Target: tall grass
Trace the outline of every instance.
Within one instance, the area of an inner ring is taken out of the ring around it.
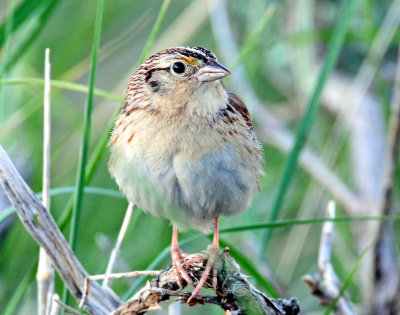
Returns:
[[[91,128],[92,114],[94,99],[94,90],[96,79],[98,55],[100,44],[101,32],[104,7],[104,0],[98,0],[98,8],[94,30],[92,53],[92,61],[89,82],[89,87],[84,112],[84,121],[82,134],[78,167],[78,171],[76,185],[76,190],[74,198],[74,206],[73,210],[69,241],[71,248],[75,251],[77,247],[77,240],[82,209],[83,205],[84,187],[86,168],[88,158],[89,144],[91,133]]]
[[[45,26],[52,13],[56,7],[60,2],[57,0],[52,0],[41,3],[41,5],[35,6],[33,11],[34,17],[34,21],[33,25],[28,28],[10,50],[7,56],[0,64],[0,73],[5,73],[11,69],[18,61],[28,49],[32,44]],[[23,5],[18,8],[22,10],[16,10],[16,16],[14,19],[11,15],[10,18],[17,21],[14,25],[19,26],[19,22],[20,20],[32,19],[32,16],[25,14],[28,13],[33,14],[25,9]],[[0,46],[1,44],[1,38],[0,36]],[[17,19],[18,16],[20,19]],[[14,29],[15,27],[11,28]],[[2,37],[5,38],[6,36]]]
[[[349,0],[344,3],[341,15],[337,23],[322,66],[320,74],[317,80],[312,94],[303,117],[299,123],[297,130],[294,144],[284,166],[282,174],[279,181],[277,191],[269,217],[269,221],[274,222],[279,216],[282,209],[283,203],[293,177],[297,164],[300,153],[306,142],[313,124],[315,120],[323,88],[336,63],[349,27],[355,2],[354,0]],[[273,231],[268,229],[265,233],[260,254],[265,256],[268,243],[272,235]]]
[[[80,229],[81,216],[83,205],[85,179],[86,167],[87,163],[91,130],[92,112],[94,100],[94,90],[96,79],[98,56],[99,51],[104,7],[104,0],[98,0],[96,19],[94,28],[94,32],[92,48],[92,60],[89,81],[89,88],[84,113],[84,119],[80,150],[76,183],[76,190],[74,196],[74,204],[70,228],[69,239],[69,244],[72,250],[76,251],[78,243],[78,237]],[[67,305],[69,302],[69,293],[65,285],[63,292],[63,300]]]

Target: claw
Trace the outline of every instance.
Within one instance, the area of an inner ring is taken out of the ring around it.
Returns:
[[[201,263],[207,258],[198,254],[190,255],[184,254],[178,245],[178,232],[176,227],[174,225],[173,230],[171,249],[172,264],[175,271],[179,288],[182,289],[183,285],[182,278],[190,285],[195,286],[184,266],[191,266],[195,264]],[[219,231],[218,233],[219,218],[217,216],[215,222],[215,228],[213,242],[208,248],[207,261],[206,267],[202,274],[200,279],[191,295],[187,301],[190,306],[198,304],[192,300],[197,297],[207,280],[211,271],[212,277],[212,286],[215,292],[217,291],[217,268],[216,264],[218,259],[219,251]]]
[[[182,260],[186,258],[188,255],[183,253],[181,249],[180,249],[178,245],[177,234],[177,230],[174,226],[172,241],[171,250],[171,258],[173,267],[176,273],[177,281],[179,286],[179,290],[183,288],[182,277],[189,285],[194,286],[194,284],[182,263]]]
[[[176,278],[179,286],[179,289],[182,289],[183,285],[182,282],[182,278],[181,276],[179,267],[180,263],[180,259],[179,250],[171,250],[171,256],[172,264],[176,274]]]
[[[218,257],[219,253],[219,249],[218,220],[218,216],[215,221],[215,228],[214,237],[212,245],[208,249],[208,259],[206,267],[197,285],[191,295],[187,301],[188,304],[191,305],[194,298],[197,297],[204,285],[207,280],[211,270],[212,270],[212,284],[214,291],[217,291],[217,271],[216,264]]]

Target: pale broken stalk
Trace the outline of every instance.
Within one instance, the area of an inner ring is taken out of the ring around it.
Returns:
[[[42,192],[43,196],[42,201],[45,208],[49,210],[50,208],[50,197],[49,193],[50,189],[50,137],[51,121],[50,98],[50,51],[47,47],[45,54],[45,73],[44,96],[44,116],[43,149],[43,177]],[[38,289],[38,315],[45,315],[50,314],[52,297],[54,288],[54,270],[52,267],[48,256],[42,247],[40,249],[39,261],[37,275],[36,274]]]
[[[59,315],[61,311],[61,307],[63,307],[59,304],[60,302],[60,298],[58,294],[57,293],[53,293],[55,294],[52,294],[51,305],[51,309],[49,315]],[[78,314],[80,315],[79,312]]]
[[[325,306],[330,306],[335,300],[340,293],[342,288],[342,285],[334,270],[331,259],[334,234],[334,222],[332,221],[335,217],[335,211],[336,207],[335,202],[332,200],[327,203],[326,214],[329,221],[324,222],[321,233],[321,237],[318,258],[319,273],[315,276],[307,275],[302,278],[310,288],[313,295],[320,299],[321,304]],[[346,315],[355,315],[352,303],[346,293],[344,293],[337,302],[335,310],[335,314]]]
[[[110,286],[111,282],[111,277],[109,277],[113,272],[120,250],[121,246],[126,234],[133,212],[134,208],[134,204],[133,203],[129,203],[123,222],[118,236],[116,244],[111,253],[110,259],[105,273],[105,277],[103,282],[102,284],[103,288]]]
[[[164,270],[145,270],[143,271],[136,271],[117,273],[102,274],[96,275],[92,275],[88,277],[89,280],[94,281],[108,279],[122,279],[134,277],[147,276],[157,276]]]
[[[87,292],[90,292],[91,281],[104,280],[102,286],[103,288],[107,289],[111,279],[123,279],[132,277],[149,276],[159,276],[164,270],[151,270],[137,271],[118,273],[111,273],[113,268],[114,263],[110,263],[113,261],[110,257],[110,261],[107,270],[111,272],[109,273],[97,275],[92,275],[85,278],[84,291],[83,289],[84,294],[83,294],[79,305],[80,309],[86,302],[87,296]],[[126,222],[125,219],[127,218],[128,214],[125,215],[124,223]],[[114,262],[116,261],[117,255],[115,254]],[[113,294],[113,293],[110,289],[108,293]],[[132,205],[133,210],[133,204],[129,204]],[[118,253],[119,249],[117,252]]]

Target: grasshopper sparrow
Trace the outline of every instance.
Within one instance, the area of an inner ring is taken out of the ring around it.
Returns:
[[[178,283],[182,288],[182,278],[189,284],[194,285],[185,268],[183,259],[187,257],[178,246],[178,230],[196,229],[205,232],[209,231],[215,221],[214,240],[209,248],[206,269],[187,303],[197,296],[212,270],[214,291],[217,283],[215,263],[219,251],[218,230],[219,215],[233,215],[247,208],[252,198],[259,189],[259,174],[263,167],[263,158],[246,106],[240,98],[225,88],[220,79],[231,73],[218,62],[215,55],[208,50],[200,47],[178,47],[164,50],[148,58],[137,70],[131,78],[127,88],[125,103],[118,117],[110,140],[111,156],[109,164],[110,172],[129,201],[137,205],[150,214],[168,218],[173,224],[173,230],[171,251],[172,263],[177,275]]]

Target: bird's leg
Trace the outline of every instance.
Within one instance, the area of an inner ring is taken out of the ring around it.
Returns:
[[[213,239],[213,243],[209,246],[208,251],[208,258],[206,267],[198,283],[187,302],[190,306],[192,300],[198,295],[200,291],[203,287],[205,282],[206,282],[211,270],[212,270],[212,285],[215,292],[217,289],[217,268],[216,263],[218,258],[219,250],[219,217],[215,217],[215,226]]]
[[[182,289],[182,278],[190,285],[194,286],[193,282],[187,272],[185,268],[184,268],[181,260],[185,258],[187,255],[183,253],[181,249],[179,248],[178,239],[178,232],[177,228],[173,225],[173,230],[171,248],[171,258],[173,267],[176,273],[177,281],[180,289]]]

